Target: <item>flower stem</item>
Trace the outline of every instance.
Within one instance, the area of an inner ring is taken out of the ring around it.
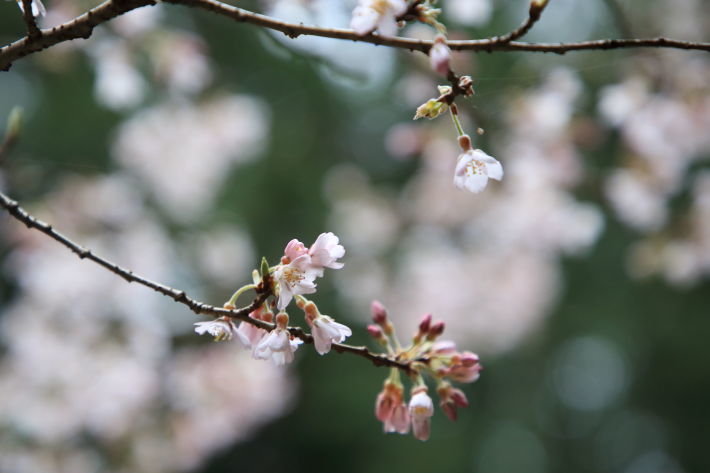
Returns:
[[[231,297],[227,304],[234,306],[236,306],[236,304],[238,297],[248,290],[254,289],[256,288],[256,284],[249,284],[242,287],[235,292]]]
[[[465,134],[463,130],[457,113],[455,110],[455,107],[452,103],[452,105],[449,110],[450,110],[451,116],[456,128],[459,135],[460,136],[464,135]]]

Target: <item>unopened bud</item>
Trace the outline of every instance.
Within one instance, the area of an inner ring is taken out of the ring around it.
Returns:
[[[439,321],[431,325],[428,332],[428,337],[426,337],[430,340],[433,340],[444,332],[445,327],[445,323],[443,321]]]
[[[371,324],[367,326],[367,330],[370,335],[371,336],[378,341],[384,338],[384,335],[381,328],[380,327],[376,325]]]
[[[387,320],[387,310],[381,302],[374,300],[371,304],[371,309],[372,319],[376,324],[381,325],[385,324]]]
[[[261,268],[261,274],[262,278],[266,278],[270,274],[269,271],[269,265],[265,257],[263,257],[261,261],[260,270]]]
[[[289,318],[288,314],[284,312],[281,312],[276,315],[276,324],[279,329],[286,329],[288,325]]]
[[[464,134],[464,135],[459,136],[458,141],[460,147],[461,147],[462,151],[466,152],[471,150],[473,149],[471,140],[469,136],[469,135]]]
[[[432,70],[443,76],[447,76],[450,69],[451,51],[446,43],[446,38],[442,35],[437,35],[434,40],[434,43],[429,52],[430,62]]]
[[[302,308],[304,311],[306,315],[306,320],[310,319],[311,321],[318,317],[320,315],[317,307],[315,303],[311,301],[307,302],[307,304],[306,302]]]
[[[421,321],[419,325],[419,331],[422,333],[427,333],[429,332],[432,319],[432,314],[428,313],[423,316]]]

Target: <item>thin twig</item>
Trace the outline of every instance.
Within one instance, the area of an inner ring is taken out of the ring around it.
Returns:
[[[303,35],[307,35],[362,42],[423,52],[427,55],[433,41],[398,37],[384,37],[373,33],[360,37],[353,30],[317,27],[285,22],[267,16],[254,13],[214,0],[164,0],[164,3],[171,3],[208,10],[238,22],[248,23],[281,32],[293,38]],[[154,4],[154,0],[109,0],[74,19],[51,29],[42,30],[40,37],[26,37],[0,48],[0,70],[8,70],[14,61],[62,42],[80,38],[89,38],[95,27],[131,10]],[[661,37],[645,39],[607,39],[567,43],[534,43],[510,41],[504,42],[505,36],[473,40],[446,41],[451,50],[464,51],[516,51],[547,52],[561,54],[571,51],[619,49],[624,48],[668,48],[710,51],[710,43],[675,40]]]
[[[42,34],[36,23],[36,20],[33,13],[32,4],[32,0],[21,0],[23,8],[23,19],[26,24],[28,33],[28,37],[33,38],[39,37]]]
[[[270,331],[274,329],[274,324],[252,318],[248,315],[262,305],[272,295],[271,284],[264,284],[257,287],[257,296],[252,303],[245,307],[231,310],[206,304],[189,297],[185,292],[151,280],[118,265],[96,254],[92,251],[80,245],[54,229],[51,225],[38,219],[19,206],[18,202],[13,200],[0,191],[0,205],[12,216],[24,224],[29,228],[37,230],[51,238],[75,253],[81,259],[87,259],[121,277],[128,282],[142,285],[170,298],[177,302],[186,306],[192,311],[199,315],[224,316],[233,318],[249,323],[265,330]],[[339,353],[351,353],[369,360],[376,366],[384,366],[398,368],[408,373],[411,369],[409,363],[390,358],[384,354],[371,353],[365,346],[354,346],[345,344],[333,343],[331,348]],[[299,327],[289,327],[290,333],[309,344],[313,344],[313,337]]]
[[[503,36],[495,38],[499,43],[509,43],[525,35],[540,18],[542,13],[548,2],[539,3],[534,1],[531,1],[529,9],[529,16],[518,28]]]

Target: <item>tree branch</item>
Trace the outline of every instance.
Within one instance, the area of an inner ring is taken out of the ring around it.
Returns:
[[[293,38],[303,35],[307,35],[362,42],[423,52],[427,55],[433,41],[398,37],[384,37],[374,34],[359,36],[352,30],[344,29],[326,28],[286,22],[239,8],[214,0],[164,0],[164,3],[170,3],[203,9],[229,18],[238,22],[248,23],[281,32]],[[460,51],[516,51],[547,52],[561,54],[571,51],[600,50],[647,47],[710,51],[710,43],[683,41],[665,38],[633,39],[606,39],[568,43],[540,43],[518,42],[506,39],[511,35],[518,37],[528,31],[534,22],[530,22],[529,28],[522,27],[506,36],[472,40],[446,41],[450,49]],[[41,30],[41,36],[35,37],[27,36],[0,49],[0,70],[8,70],[14,61],[62,42],[82,38],[90,37],[94,28],[124,13],[141,7],[155,4],[155,0],[109,0],[74,19],[51,29]]]
[[[531,1],[529,9],[529,15],[525,22],[520,27],[503,36],[494,38],[496,41],[502,43],[509,43],[525,35],[541,17],[542,12],[547,5],[548,1],[541,2]]]
[[[54,229],[51,225],[36,218],[23,209],[17,202],[0,191],[0,204],[10,215],[30,228],[37,230],[61,244],[77,255],[81,259],[87,259],[121,277],[129,283],[136,283],[151,289],[174,300],[174,301],[187,306],[190,310],[199,315],[226,316],[246,322],[268,331],[275,329],[274,324],[252,318],[248,315],[263,304],[272,293],[270,285],[257,286],[257,296],[252,303],[245,307],[231,310],[202,303],[188,296],[185,292],[151,280],[135,273],[93,253]],[[355,346],[337,343],[332,343],[332,349],[339,353],[351,353],[369,360],[376,366],[384,366],[397,368],[406,372],[411,371],[410,363],[392,359],[385,355],[371,352],[364,346]],[[313,337],[299,327],[289,327],[288,331],[308,344],[313,344]]]

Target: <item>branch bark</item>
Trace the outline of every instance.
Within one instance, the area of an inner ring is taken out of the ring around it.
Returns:
[[[251,318],[249,314],[264,303],[271,294],[271,288],[257,288],[257,297],[246,307],[231,310],[206,304],[189,297],[186,292],[148,279],[102,257],[73,241],[47,223],[34,217],[21,207],[17,202],[0,191],[0,205],[13,217],[29,228],[37,230],[61,244],[77,255],[81,259],[87,259],[124,279],[129,283],[135,283],[144,286],[172,299],[176,302],[184,305],[196,314],[201,315],[222,316],[231,317],[249,323],[265,330],[270,331],[275,328],[274,324]],[[337,343],[332,343],[332,349],[339,353],[351,353],[369,360],[376,366],[383,366],[396,368],[408,373],[411,369],[409,362],[402,362],[391,358],[386,355],[371,352],[364,346],[355,346]],[[289,332],[307,344],[313,344],[313,337],[299,327],[289,327]]]
[[[530,19],[518,29],[504,36],[473,40],[446,41],[450,49],[458,51],[516,51],[545,52],[561,54],[572,51],[621,49],[630,48],[670,48],[692,50],[710,51],[710,43],[675,40],[661,37],[644,39],[605,39],[567,43],[534,43],[512,41],[527,32],[534,23]],[[429,40],[421,40],[399,37],[385,37],[374,34],[359,36],[352,30],[320,27],[286,22],[260,14],[255,13],[214,0],[164,0],[164,3],[177,4],[206,10],[242,23],[247,23],[281,32],[292,38],[302,35],[308,35],[375,44],[421,52],[428,54],[433,42]],[[0,70],[8,70],[14,61],[62,42],[90,37],[95,27],[131,10],[155,4],[155,0],[109,0],[70,21],[50,29],[41,30],[41,35],[33,37],[29,35],[0,49]]]

